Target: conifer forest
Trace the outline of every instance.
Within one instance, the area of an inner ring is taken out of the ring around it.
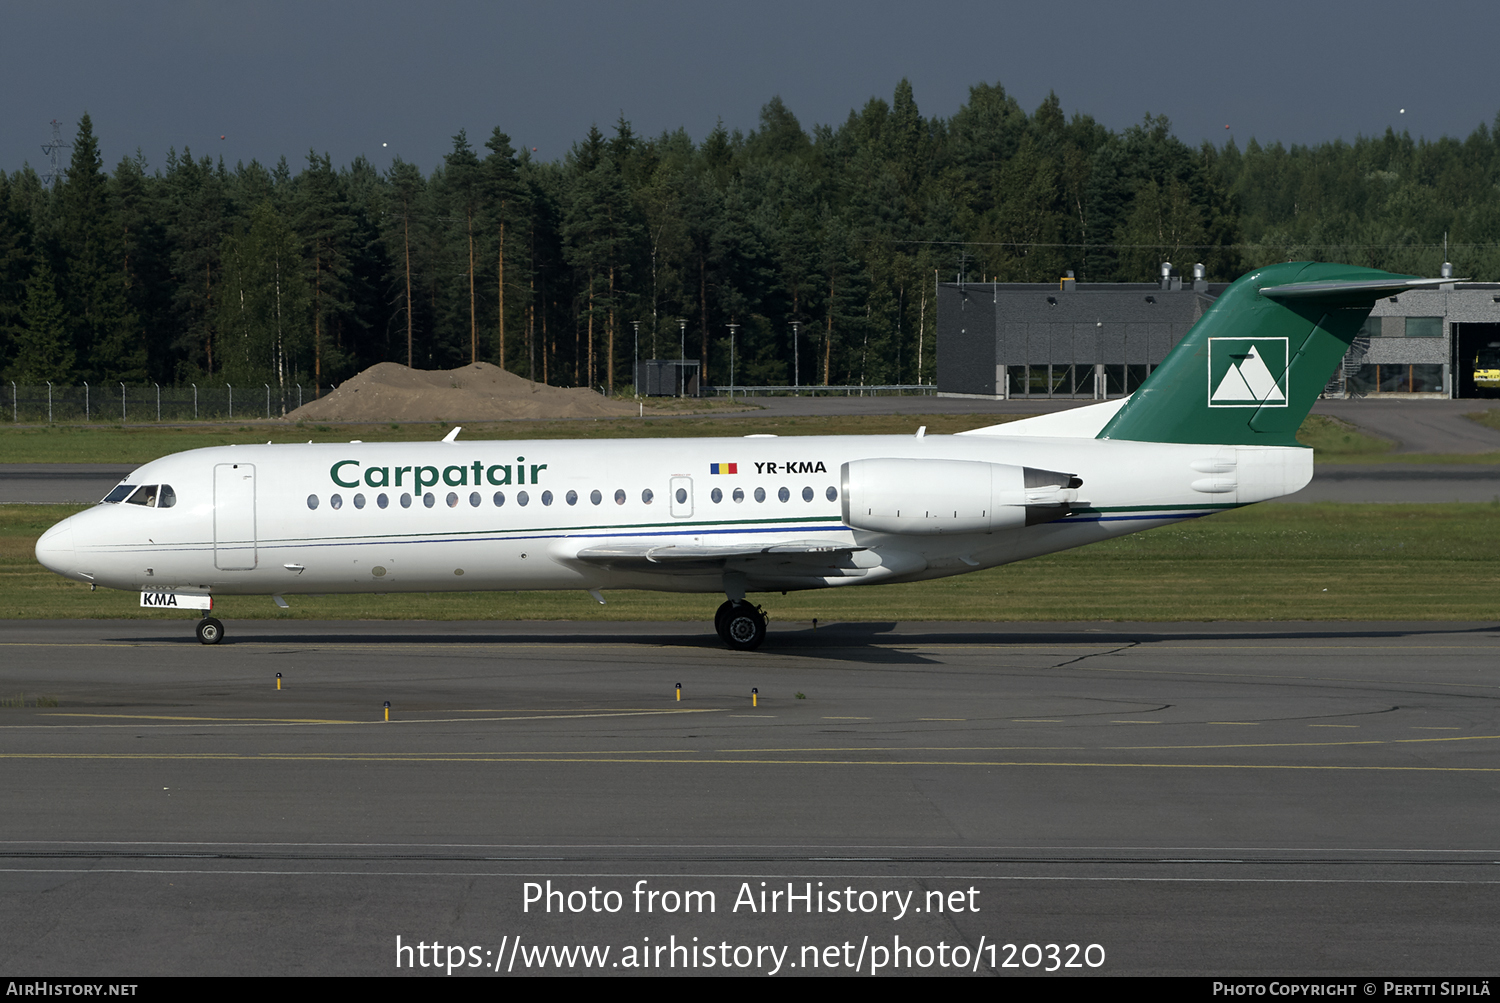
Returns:
[[[923,117],[905,80],[890,100],[873,99],[839,125],[805,128],[779,98],[765,104],[755,130],[638,136],[626,120],[586,130],[561,162],[539,162],[496,127],[487,136],[460,131],[430,172],[399,159],[383,171],[362,158],[340,165],[318,151],[232,166],[183,148],[156,164],[139,155],[104,164],[87,114],[77,124],[68,165],[49,185],[31,166],[0,177],[0,372],[6,381],[183,386],[190,382],[326,388],[381,360],[440,370],[483,360],[551,385],[627,390],[634,358],[700,358],[705,385],[730,383],[732,329],[738,385],[803,384],[864,385],[931,383],[934,371],[935,281],[1055,282],[1070,269],[1081,282],[1153,281],[1163,260],[1185,273],[1198,261],[1219,282],[1271,261],[1317,258],[1435,276],[1446,255],[1458,276],[1500,280],[1500,120],[1463,138],[1417,139],[1394,133],[1310,146],[1184,144],[1158,116],[1114,132],[1084,114],[1066,114],[1054,96],[1029,113],[998,85],[978,85],[951,118]]]

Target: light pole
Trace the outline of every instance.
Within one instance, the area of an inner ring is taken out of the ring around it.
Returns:
[[[633,376],[634,396],[638,398],[640,396],[639,391],[639,330],[640,320],[631,321],[634,331],[635,345],[634,349]]]
[[[731,401],[733,400],[735,381],[735,362],[736,356],[735,351],[736,333],[739,325],[736,323],[728,323],[728,327],[730,331],[731,343],[731,376],[729,388]]]
[[[794,320],[791,323],[793,331],[794,365],[794,389],[800,396],[800,357],[798,351],[798,338],[800,326],[800,321]]]
[[[686,320],[683,318],[679,318],[680,332],[680,349],[678,373],[679,392],[677,396],[681,398],[684,394],[684,381],[685,377],[684,370],[682,363],[685,359],[685,336]]]

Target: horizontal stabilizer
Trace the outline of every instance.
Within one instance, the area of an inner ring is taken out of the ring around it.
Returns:
[[[1260,295],[1277,300],[1310,298],[1327,299],[1336,298],[1342,294],[1347,294],[1362,301],[1366,301],[1415,289],[1433,289],[1469,280],[1449,278],[1418,278],[1393,276],[1389,279],[1374,280],[1326,281],[1312,281],[1264,287],[1259,290]]]

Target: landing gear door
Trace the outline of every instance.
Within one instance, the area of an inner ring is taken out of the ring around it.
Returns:
[[[690,518],[693,513],[693,489],[691,477],[672,477],[671,482],[671,515],[675,518]]]
[[[223,570],[251,570],[257,566],[257,548],[255,502],[255,469],[253,464],[234,464],[225,463],[214,466],[214,539],[216,568]]]

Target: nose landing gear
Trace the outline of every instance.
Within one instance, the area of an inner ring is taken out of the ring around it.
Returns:
[[[224,636],[224,627],[221,621],[216,618],[206,615],[197,623],[196,632],[198,640],[203,644],[207,645],[218,644]]]
[[[720,606],[715,615],[715,628],[722,640],[732,649],[746,651],[756,650],[765,641],[767,626],[766,617],[761,609],[742,599],[727,601]]]

